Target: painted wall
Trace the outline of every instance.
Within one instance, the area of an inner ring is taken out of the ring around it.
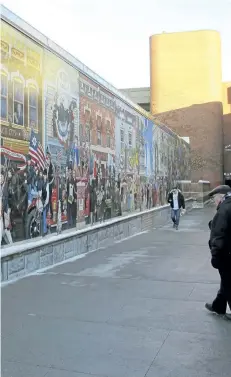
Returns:
[[[43,75],[43,49],[39,46],[3,22],[1,25],[1,136],[4,141],[4,147],[14,150],[16,152],[22,153],[21,157],[23,162],[23,157],[28,150],[31,128],[33,127],[35,133],[42,141],[43,133],[43,129],[42,125],[43,121]]]
[[[1,21],[1,51],[2,55],[1,74],[1,230],[2,244],[6,244],[58,232],[71,228],[82,228],[118,216],[166,203],[166,193],[176,179],[188,179],[190,175],[189,156],[189,146],[168,129],[155,125],[153,120],[146,117],[117,97],[94,80],[83,74],[56,55],[42,47],[12,27]]]

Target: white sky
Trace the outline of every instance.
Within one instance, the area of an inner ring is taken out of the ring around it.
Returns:
[[[156,33],[203,29],[214,29],[220,32],[222,40],[223,81],[231,81],[231,0],[61,0],[2,0],[3,4],[74,55],[81,61],[109,82],[118,88],[149,86],[149,36]]]

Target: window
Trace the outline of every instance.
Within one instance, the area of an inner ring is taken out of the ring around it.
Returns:
[[[82,144],[83,140],[83,127],[80,123],[79,130],[79,136],[80,146]]]
[[[31,85],[28,90],[29,108],[28,106],[29,114],[29,127],[32,128],[38,128],[38,95],[37,90],[35,87]]]
[[[108,119],[106,122],[107,134],[107,147],[110,148],[111,148],[111,133],[110,135],[111,129],[111,123]]]
[[[90,125],[88,124],[86,124],[85,133],[86,131],[86,139],[85,137],[86,141],[86,142],[90,143]]]
[[[90,111],[89,110],[85,110],[85,123],[88,124],[90,123]]]
[[[128,140],[129,148],[132,148],[132,134],[130,131],[128,134]]]
[[[22,126],[24,125],[24,87],[23,82],[19,79],[14,79],[13,84],[13,100],[14,112],[13,123],[17,125]]]
[[[100,145],[101,145],[101,130],[97,130],[97,144]]]
[[[85,126],[86,142],[88,142],[89,144],[90,140],[90,114],[91,114],[89,110],[85,110]]]
[[[111,148],[111,141],[110,132],[108,129],[107,134],[107,147],[110,148]]]
[[[106,127],[109,132],[110,132],[111,127],[111,123],[110,120],[107,120],[106,123]]]
[[[7,97],[8,99],[8,80],[7,75],[2,72],[1,73],[1,119],[6,120],[7,120],[8,108]]]
[[[102,124],[102,120],[100,115],[97,115],[97,119],[96,117],[97,121],[97,144],[100,145],[102,144],[102,137],[101,132]]]
[[[101,118],[98,114],[97,117],[97,128],[100,129],[101,129],[102,123]]]

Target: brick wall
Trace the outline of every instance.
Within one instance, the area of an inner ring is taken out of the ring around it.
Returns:
[[[223,83],[223,114],[224,112],[223,119],[224,141],[224,147],[231,145],[231,82],[227,83]],[[231,173],[231,151],[225,151],[224,154],[224,172],[227,173]]]
[[[190,138],[191,152],[192,176],[192,180],[196,182],[201,179],[210,181],[212,186],[219,184],[223,181],[223,135],[222,124],[223,120],[222,107],[222,103],[217,102],[198,105],[195,105],[155,115],[158,119],[164,122],[180,136],[184,137],[186,136]]]

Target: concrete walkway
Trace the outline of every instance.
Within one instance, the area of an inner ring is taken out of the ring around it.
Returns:
[[[219,281],[217,272],[210,267],[210,258],[207,244],[208,236],[207,224],[214,212],[208,208],[204,210],[195,210],[181,218],[181,227],[177,232],[169,225],[124,241],[106,249],[92,253],[75,262],[67,263],[37,275],[29,277],[2,288],[2,377],[128,377],[226,377],[230,375],[231,367],[231,323],[206,312],[204,305],[205,301],[210,301],[216,293]]]

